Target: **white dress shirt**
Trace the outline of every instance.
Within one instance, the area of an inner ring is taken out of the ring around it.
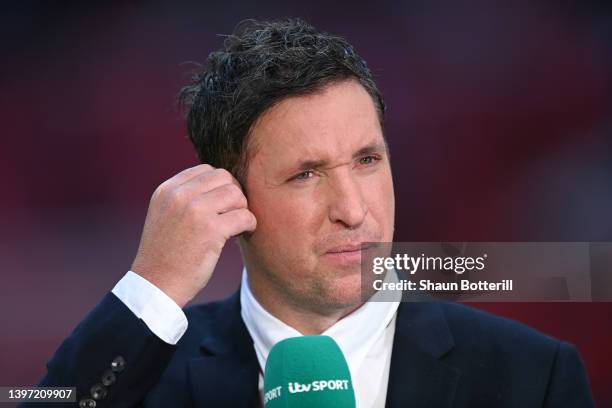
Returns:
[[[337,322],[322,334],[332,337],[337,343],[345,356],[352,377],[357,408],[377,408],[385,406],[393,339],[395,331],[395,319],[400,299],[392,302],[367,302],[361,307]],[[161,290],[144,278],[129,270],[126,275],[116,284],[112,291],[134,314],[143,320],[150,330],[164,341],[174,346],[187,330],[187,320],[185,314],[177,304]],[[266,311],[255,298],[249,288],[246,268],[243,272],[240,294],[242,318],[253,340],[255,352],[260,365],[259,388],[263,395],[263,372],[268,354],[273,345],[284,339],[302,335],[298,331],[284,323]]]
[[[361,307],[337,322],[321,334],[332,337],[340,347],[347,361],[355,392],[356,408],[381,408],[385,406],[393,339],[395,330],[395,319],[399,302],[394,302],[367,302]],[[240,297],[242,318],[253,340],[256,353],[262,372],[270,349],[278,342],[287,338],[301,336],[298,331],[282,322],[264,309],[255,298],[249,288],[246,268],[243,272]],[[263,377],[260,372],[259,389],[263,394]]]
[[[120,281],[115,286],[112,291],[137,317],[143,320],[150,330],[165,342],[174,345],[178,342],[187,329],[188,324],[186,316],[180,307],[167,295],[163,291],[143,277],[129,270]]]

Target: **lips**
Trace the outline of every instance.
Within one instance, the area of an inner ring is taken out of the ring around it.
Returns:
[[[324,253],[321,259],[325,262],[341,269],[348,269],[352,273],[360,270],[359,266],[360,266],[364,252],[373,246],[374,244],[358,242],[352,242],[333,246]]]
[[[331,254],[346,253],[357,252],[369,249],[374,245],[370,243],[354,243],[350,244],[346,244],[332,247],[325,252]]]

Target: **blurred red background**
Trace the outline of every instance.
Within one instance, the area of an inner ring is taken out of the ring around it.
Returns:
[[[1,190],[0,213],[0,322],[0,385],[33,385],[44,373],[45,363],[68,333],[129,268],[136,250],[150,195],[158,184],[185,168],[198,164],[173,99],[196,61],[203,62],[241,19],[300,16],[326,31],[347,37],[372,68],[388,105],[387,129],[396,186],[397,208],[396,241],[612,241],[612,7],[608,1],[491,1],[383,1],[375,3],[284,0],[263,3],[230,0],[177,5],[170,2],[97,3],[25,1],[4,7],[0,19],[1,66],[0,71]],[[585,360],[598,406],[612,406],[612,352],[612,303],[488,303],[475,306],[525,322],[546,333],[575,343]],[[236,244],[229,242],[211,283],[195,301],[201,302],[226,296],[236,290],[242,265]]]

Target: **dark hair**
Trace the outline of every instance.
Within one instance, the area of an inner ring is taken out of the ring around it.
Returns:
[[[257,118],[275,104],[288,97],[313,94],[322,90],[326,85],[351,78],[356,78],[371,96],[383,128],[385,106],[381,95],[365,62],[345,39],[318,30],[303,20],[290,18],[277,21],[266,21],[246,20],[238,24],[233,34],[226,36],[222,49],[211,53],[203,70],[195,74],[188,85],[182,88],[179,95],[179,102],[186,112],[188,135],[201,162],[227,169],[244,185],[248,156],[247,151],[248,135]]]

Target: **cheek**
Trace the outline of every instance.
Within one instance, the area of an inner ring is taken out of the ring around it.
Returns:
[[[250,210],[253,212],[257,220],[257,228],[254,235],[260,239],[265,240],[268,245],[276,245],[277,248],[283,248],[290,251],[288,246],[297,247],[302,243],[309,244],[308,237],[313,233],[313,221],[316,211],[313,205],[312,201],[300,195],[294,195],[278,192],[280,193],[267,195],[265,198],[259,197],[254,205],[249,205]],[[299,236],[299,240],[295,239]]]
[[[395,208],[394,192],[392,180],[390,172],[382,172],[379,177],[374,177],[369,180],[366,187],[366,192],[365,196],[368,207],[376,221],[378,222],[385,232],[386,238],[390,240],[393,228]]]

